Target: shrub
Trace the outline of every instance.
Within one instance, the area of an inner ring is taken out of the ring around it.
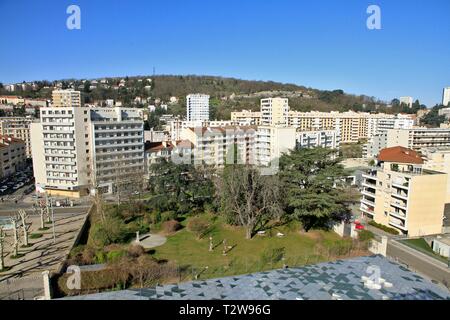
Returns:
[[[394,235],[398,235],[399,234],[398,230],[395,229],[381,224],[375,222],[375,221],[372,220],[368,222],[368,224],[373,226],[386,232]]]
[[[192,217],[187,224],[187,229],[195,234],[197,238],[201,238],[208,229],[209,228],[209,224],[206,220],[199,217]]]
[[[283,247],[277,247],[279,248],[274,248],[272,249],[268,248],[263,251],[261,255],[261,262],[265,265],[270,263],[273,264],[279,262],[283,257],[285,253],[285,248]]]
[[[177,215],[176,212],[172,211],[166,211],[161,214],[161,222],[163,222],[171,220],[175,220],[177,219]]]
[[[367,230],[361,230],[358,235],[358,239],[363,242],[367,242],[373,239],[374,238],[374,234],[371,231]]]
[[[107,261],[107,257],[106,253],[102,251],[98,251],[95,255],[94,259],[95,263],[100,264],[102,264],[106,262]]]
[[[175,232],[181,228],[181,224],[178,221],[174,220],[171,220],[163,222],[162,227],[163,231],[167,233],[171,233]]]
[[[146,253],[144,249],[141,245],[136,244],[132,244],[128,247],[127,254],[131,257],[136,258]]]
[[[108,218],[103,222],[98,222],[93,225],[90,231],[90,235],[89,239],[91,243],[90,244],[97,248],[102,248],[110,244],[115,243],[120,243],[126,241],[128,234],[126,226],[122,220],[115,218]]]
[[[108,262],[112,262],[117,261],[117,260],[125,255],[125,251],[120,249],[121,250],[112,250],[106,253],[106,259]]]

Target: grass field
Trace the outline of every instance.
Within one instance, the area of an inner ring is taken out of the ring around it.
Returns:
[[[272,235],[256,236],[249,240],[245,238],[244,228],[228,226],[218,219],[212,223],[211,231],[200,240],[185,228],[168,237],[167,241],[163,246],[155,248],[153,255],[157,258],[176,262],[181,268],[185,268],[193,274],[200,274],[199,278],[210,278],[231,275],[235,275],[278,268],[282,267],[283,263],[291,267],[331,260],[336,257],[350,254],[357,255],[354,250],[350,252],[353,242],[349,239],[343,239],[333,232],[319,231],[311,231],[306,234],[300,234],[298,226],[294,225],[278,228],[271,231]],[[261,257],[263,253],[276,248],[285,248],[284,261],[279,261],[275,263],[266,263]],[[223,252],[223,242],[226,238],[227,246],[232,246],[224,257]],[[209,252],[209,236],[213,237],[214,250]],[[285,233],[285,237],[276,237],[277,232]],[[186,226],[187,219],[181,223]]]

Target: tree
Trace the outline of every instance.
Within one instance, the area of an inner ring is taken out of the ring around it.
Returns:
[[[345,174],[343,166],[339,164],[340,158],[336,157],[336,151],[331,149],[319,148],[311,149],[300,149],[284,155],[280,159],[280,172],[285,199],[285,205],[287,213],[293,218],[301,222],[305,233],[314,227],[329,227],[330,223],[349,219],[350,211],[347,206],[347,198],[345,187],[338,182]]]
[[[3,227],[0,226],[0,271],[1,271],[5,268],[4,261],[4,254],[3,245],[5,237],[3,230]]]
[[[231,223],[245,227],[247,240],[251,238],[258,228],[263,228],[270,220],[275,219],[279,220],[283,213],[280,204],[280,190],[277,176],[265,176],[261,175],[258,169],[247,165],[231,165],[225,167],[222,172],[220,179],[217,179],[217,192],[218,196],[221,201],[221,209]]]
[[[22,223],[22,227],[23,237],[24,246],[28,246],[28,236],[27,223],[26,221],[28,216],[25,210],[20,209],[18,212],[19,215]]]
[[[421,120],[422,123],[433,127],[439,127],[441,123],[443,123],[447,121],[446,117],[443,115],[439,115],[439,110],[445,107],[442,105],[435,105],[431,110],[431,111],[426,114]]]

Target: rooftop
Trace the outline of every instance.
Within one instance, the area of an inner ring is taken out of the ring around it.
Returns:
[[[423,160],[418,152],[401,146],[397,146],[395,147],[387,148],[380,150],[378,157],[378,161],[389,162],[407,163],[416,164],[423,164]]]
[[[281,269],[251,274],[199,281],[194,281],[143,289],[133,289],[70,297],[64,299],[95,300],[151,300],[155,299],[174,300],[209,299],[242,300],[328,300],[336,299],[351,300],[381,300],[385,299],[398,300],[450,300],[450,291],[427,280],[396,263],[390,261],[379,255],[374,256],[362,257],[317,264],[296,268]],[[380,268],[380,277],[391,285],[385,285],[380,289],[369,289],[363,281],[373,273],[369,268]]]

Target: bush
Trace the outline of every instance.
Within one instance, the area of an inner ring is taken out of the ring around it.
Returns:
[[[175,220],[177,219],[177,215],[176,212],[172,211],[166,211],[161,214],[161,220],[159,221],[163,222],[171,220]]]
[[[135,258],[136,258],[144,254],[145,254],[145,250],[141,245],[135,244],[131,244],[128,248],[127,252],[128,256]]]
[[[167,221],[163,222],[162,227],[163,231],[167,233],[171,233],[175,232],[180,229],[181,229],[181,225],[178,221],[174,220],[169,220],[171,221]]]
[[[381,224],[375,222],[375,221],[372,220],[368,222],[368,224],[373,226],[386,232],[394,235],[398,235],[399,234],[398,230],[395,229]]]
[[[270,263],[273,264],[279,262],[283,257],[285,253],[285,248],[283,247],[277,247],[279,248],[268,249],[270,248],[265,249],[261,255],[261,262],[265,265]]]
[[[102,248],[110,244],[115,243],[119,243],[127,241],[128,234],[126,226],[123,221],[117,218],[108,218],[103,222],[98,222],[93,225],[90,231],[90,235],[89,239],[91,243],[90,244],[97,248]]]
[[[200,239],[208,229],[209,225],[208,221],[205,220],[199,217],[192,217],[187,224],[187,229],[191,232],[193,232],[196,236],[196,237]]]
[[[125,251],[123,250],[112,250],[106,253],[106,259],[108,262],[112,262],[116,261],[122,257],[125,256]]]
[[[374,234],[371,231],[367,230],[361,230],[358,235],[358,239],[363,242],[367,242],[373,239],[374,238]]]

